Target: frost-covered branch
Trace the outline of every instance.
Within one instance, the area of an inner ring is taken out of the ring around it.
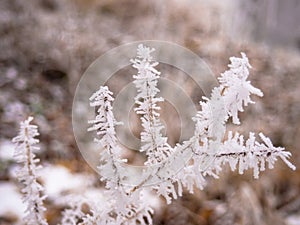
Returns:
[[[219,173],[222,169],[223,164],[228,163],[233,171],[238,167],[240,175],[247,169],[253,169],[255,178],[259,178],[259,171],[265,171],[265,162],[268,162],[270,170],[272,169],[277,158],[281,158],[293,171],[296,167],[287,160],[291,156],[290,152],[286,151],[281,147],[274,147],[271,141],[261,133],[259,135],[264,143],[258,143],[255,139],[254,133],[250,133],[249,139],[244,143],[244,137],[237,133],[233,136],[230,131],[227,141],[221,142],[225,133],[225,124],[231,116],[234,124],[241,124],[238,116],[238,112],[242,112],[249,103],[254,103],[249,96],[252,94],[259,96],[264,96],[261,91],[251,85],[250,81],[247,80],[251,66],[246,55],[242,52],[242,58],[230,57],[229,69],[223,73],[219,79],[221,85],[212,90],[211,98],[204,97],[204,101],[199,102],[202,108],[193,119],[195,122],[195,131],[194,136],[187,142],[185,150],[193,150],[192,163],[179,172],[174,179],[178,181],[179,185],[186,187],[191,192],[193,192],[193,185],[201,189],[205,183],[204,176],[209,175],[213,176],[217,178]]]
[[[142,179],[136,186],[130,188],[121,184],[126,175],[121,164],[120,149],[117,144],[114,127],[117,124],[113,116],[111,102],[113,101],[112,94],[107,87],[102,87],[90,98],[92,107],[98,107],[96,119],[89,121],[93,125],[88,131],[96,131],[99,138],[94,139],[107,151],[106,155],[101,154],[102,163],[99,167],[101,174],[110,175],[117,177],[116,182],[106,179],[107,196],[110,196],[103,207],[94,207],[91,214],[84,216],[85,224],[151,224],[152,209],[142,200],[144,185],[154,182],[150,189],[155,190],[157,194],[163,196],[168,203],[182,195],[184,187],[192,194],[195,187],[201,189],[205,186],[205,176],[212,176],[217,179],[224,164],[229,163],[232,170],[238,169],[240,174],[249,169],[253,169],[255,178],[259,178],[259,172],[265,170],[265,163],[271,170],[279,157],[292,169],[296,169],[288,160],[292,154],[281,147],[274,147],[270,139],[259,133],[263,143],[256,142],[254,133],[249,134],[249,138],[246,142],[241,134],[229,132],[228,138],[224,142],[225,126],[230,117],[234,124],[240,124],[238,113],[243,111],[245,106],[252,102],[250,95],[264,96],[262,92],[253,86],[248,80],[250,65],[244,52],[241,58],[234,57],[230,58],[229,70],[222,73],[219,79],[220,86],[213,89],[210,98],[206,97],[200,102],[201,108],[194,117],[195,127],[194,135],[188,140],[172,148],[167,142],[167,138],[161,134],[163,126],[159,118],[159,108],[158,103],[164,100],[156,96],[159,91],[157,84],[160,73],[154,68],[159,64],[153,60],[151,53],[155,50],[139,44],[137,51],[137,57],[131,61],[138,71],[134,78],[138,93],[135,99],[136,106],[135,112],[140,115],[143,128],[141,135],[142,146],[140,151],[146,153],[147,159],[145,163],[148,167],[143,170]],[[113,171],[108,173],[104,171]]]
[[[296,170],[295,166],[288,161],[288,160],[291,155],[292,154],[281,147],[275,147],[272,143],[269,138],[265,137],[262,133],[259,133],[260,138],[262,139],[263,143],[256,142],[255,134],[251,132],[248,139],[245,141],[243,136],[238,133],[233,134],[232,132],[229,132],[228,139],[224,143],[220,145],[217,153],[213,156],[214,158],[213,164],[210,165],[204,173],[204,174],[209,171],[213,171],[217,174],[222,170],[222,166],[227,163],[229,164],[232,171],[238,169],[239,174],[243,174],[245,170],[253,169],[253,173],[255,179],[259,178],[259,172],[265,170],[267,162],[269,169],[273,169],[274,165],[278,158],[282,159],[285,164],[293,170]],[[197,157],[201,156],[204,157],[210,154],[206,151],[201,152],[201,150],[196,153]]]
[[[176,170],[175,158],[181,158],[189,151],[193,152],[192,159],[176,175],[160,181],[165,181],[153,187],[159,195],[161,195],[170,203],[172,198],[175,199],[182,194],[183,187],[187,188],[192,194],[194,187],[201,189],[205,186],[205,176],[209,175],[217,178],[222,166],[225,162],[229,162],[233,171],[239,162],[239,172],[241,173],[247,169],[254,169],[254,178],[258,178],[259,172],[265,169],[265,161],[269,163],[269,168],[272,168],[277,158],[281,158],[292,170],[296,168],[287,160],[291,154],[280,147],[274,147],[271,141],[262,134],[260,136],[264,142],[262,145],[254,140],[254,134],[251,133],[248,141],[244,144],[242,135],[237,134],[233,139],[230,131],[228,141],[223,142],[224,135],[226,130],[224,126],[231,116],[234,124],[240,124],[238,116],[238,112],[242,112],[249,103],[254,103],[250,97],[251,94],[263,96],[262,92],[251,85],[250,81],[247,80],[251,66],[246,56],[243,52],[241,58],[231,57],[230,59],[229,70],[224,72],[219,79],[221,85],[212,90],[211,98],[204,97],[200,104],[202,108],[193,119],[195,122],[195,129],[194,136],[182,144],[177,144],[167,162],[162,164],[161,167],[170,167],[174,166],[173,170]],[[156,175],[161,171],[159,169],[155,171]],[[249,145],[253,142],[255,144]]]
[[[151,165],[160,163],[169,157],[172,152],[172,149],[167,142],[167,137],[162,137],[161,130],[164,128],[159,118],[160,114],[158,112],[160,108],[157,104],[165,100],[162,98],[156,97],[159,91],[157,84],[160,73],[154,68],[159,64],[152,59],[151,53],[155,50],[140,44],[137,50],[137,57],[131,60],[133,67],[138,70],[137,75],[134,75],[134,83],[136,86],[138,93],[135,99],[135,103],[139,106],[135,108],[136,113],[142,115],[141,120],[143,128],[144,129],[141,134],[141,141],[144,145],[140,148],[142,152],[146,152],[147,158],[145,165]]]
[[[94,140],[95,142],[100,144],[100,146],[105,150],[101,152],[100,157],[101,164],[98,168],[102,176],[103,180],[109,177],[115,178],[117,183],[121,183],[120,170],[121,170],[120,163],[122,163],[121,154],[121,150],[117,142],[115,126],[120,124],[115,119],[112,110],[112,103],[114,99],[112,96],[112,92],[109,91],[108,87],[104,86],[99,88],[90,98],[90,106],[97,108],[97,113],[95,119],[87,121],[88,123],[93,125],[87,131],[96,131],[97,136]]]
[[[249,69],[251,66],[245,53],[241,53],[242,58],[232,57],[230,59],[231,63],[228,65],[230,69],[224,72],[219,79],[220,83],[220,88],[222,88],[222,93],[225,105],[225,108],[228,115],[231,116],[234,124],[240,124],[238,116],[238,112],[244,112],[243,106],[247,106],[250,103],[255,103],[251,100],[250,95],[253,94],[262,97],[263,95],[262,91],[252,86],[250,81],[247,80],[249,73]]]
[[[24,196],[23,200],[27,206],[25,213],[26,213],[24,220],[25,223],[31,225],[45,225],[48,223],[44,217],[44,211],[46,210],[43,204],[43,200],[47,197],[42,195],[44,189],[42,185],[38,183],[38,170],[42,167],[36,165],[39,163],[39,159],[36,157],[34,152],[39,150],[40,148],[35,145],[40,141],[34,137],[39,135],[38,131],[37,126],[29,123],[33,120],[33,117],[29,117],[28,119],[20,123],[20,127],[19,134],[12,141],[15,145],[15,151],[14,156],[17,162],[21,164],[21,168],[17,172],[17,176],[19,181],[26,186],[21,190]]]
[[[108,89],[108,87],[100,87],[100,89],[93,94],[90,99],[90,103],[91,107],[97,107],[97,114],[94,120],[90,120],[89,123],[93,125],[87,131],[95,131],[98,137],[93,140],[98,143],[106,150],[101,153],[101,163],[98,168],[102,176],[101,180],[106,182],[106,196],[109,196],[103,207],[93,206],[91,214],[86,215],[83,219],[85,225],[94,224],[104,224],[125,225],[138,224],[145,225],[152,222],[151,215],[153,211],[146,203],[141,200],[142,196],[141,189],[134,193],[130,193],[122,183],[122,182],[125,177],[121,164],[127,160],[121,160],[120,149],[117,143],[115,128],[118,124],[115,119],[112,110],[112,103],[113,99],[112,94]]]

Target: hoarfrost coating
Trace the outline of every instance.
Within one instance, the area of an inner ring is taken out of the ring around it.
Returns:
[[[182,196],[184,188],[192,194],[195,188],[203,189],[205,185],[205,177],[210,176],[218,178],[224,164],[228,163],[232,171],[237,170],[241,174],[248,169],[253,169],[254,178],[259,178],[260,171],[264,171],[268,166],[271,170],[279,157],[292,170],[297,169],[289,160],[292,154],[281,147],[274,146],[270,139],[263,134],[258,134],[263,143],[257,141],[254,133],[250,132],[249,137],[246,141],[243,135],[229,131],[228,136],[224,141],[225,125],[231,117],[234,124],[240,124],[238,113],[243,111],[245,106],[252,102],[250,95],[264,96],[262,92],[248,81],[250,65],[247,56],[243,52],[241,58],[231,57],[229,67],[219,78],[220,86],[213,89],[210,97],[204,97],[200,103],[201,109],[193,118],[195,125],[194,135],[188,140],[178,144],[173,148],[168,144],[167,139],[161,132],[163,128],[160,118],[158,103],[164,100],[156,96],[159,91],[157,85],[160,74],[155,68],[158,64],[151,55],[154,49],[139,44],[137,51],[137,57],[131,61],[138,72],[134,75],[135,83],[138,93],[135,99],[136,105],[135,112],[140,115],[143,129],[141,136],[142,146],[140,150],[146,153],[146,157],[140,182],[133,185],[127,184],[130,174],[123,165],[128,161],[120,156],[122,149],[117,141],[115,127],[120,124],[114,117],[112,104],[114,100],[112,92],[105,86],[101,86],[90,98],[90,106],[97,109],[95,118],[88,121],[91,126],[87,130],[95,133],[94,141],[102,147],[103,151],[99,152],[99,164],[98,168],[101,181],[105,182],[104,200],[101,205],[87,199],[73,201],[68,209],[63,212],[62,225],[75,224],[85,225],[94,224],[107,225],[112,224],[116,225],[151,224],[154,211],[145,197],[151,191],[164,198],[168,204],[174,199]],[[40,141],[36,138],[39,134],[36,126],[29,123],[34,119],[30,117],[20,124],[20,133],[12,140],[16,144],[14,157],[21,165],[18,175],[19,179],[25,186],[22,190],[27,208],[25,220],[26,224],[48,224],[42,213],[46,210],[43,204],[43,188],[37,181],[38,160],[33,152],[40,149],[35,145]],[[82,204],[87,204],[89,208],[88,212],[82,210]],[[183,165],[178,171],[179,164]]]
[[[141,137],[142,146],[140,152],[146,152],[146,158],[145,164],[147,169],[143,169],[144,177],[140,183],[132,188],[128,188],[125,182],[127,178],[125,168],[121,165],[118,157],[112,154],[116,149],[120,150],[116,141],[114,126],[116,125],[111,106],[113,101],[112,94],[107,87],[100,87],[91,98],[91,106],[99,106],[98,113],[94,122],[94,127],[88,130],[96,130],[97,135],[101,136],[102,147],[108,152],[106,160],[99,168],[104,175],[103,168],[110,169],[110,174],[115,174],[117,183],[103,178],[107,182],[106,186],[109,192],[114,193],[109,200],[110,204],[110,209],[114,210],[115,217],[111,217],[111,210],[103,210],[99,213],[106,218],[104,224],[122,224],[121,221],[138,221],[144,225],[144,221],[137,219],[142,213],[146,219],[154,212],[145,205],[141,204],[143,190],[154,190],[158,196],[163,196],[168,203],[182,195],[184,187],[192,194],[195,187],[202,189],[205,184],[205,176],[218,177],[224,164],[228,163],[233,171],[238,169],[240,174],[249,169],[253,169],[254,178],[259,178],[259,172],[265,170],[265,164],[268,163],[268,167],[272,169],[277,158],[281,158],[293,171],[296,167],[287,160],[292,154],[283,148],[273,146],[272,141],[261,133],[259,135],[263,143],[256,141],[254,133],[250,133],[249,138],[245,143],[243,135],[229,131],[228,137],[224,142],[225,125],[231,117],[234,124],[240,124],[238,113],[244,111],[244,107],[253,102],[250,97],[252,94],[262,97],[263,93],[259,89],[252,86],[248,78],[251,66],[245,53],[241,53],[242,58],[230,57],[229,70],[222,73],[219,79],[220,86],[213,89],[210,98],[204,97],[200,104],[202,108],[194,117],[195,127],[194,135],[187,141],[172,148],[167,142],[167,138],[161,134],[163,127],[160,118],[158,103],[164,100],[156,96],[159,92],[157,85],[160,74],[155,68],[158,64],[151,55],[154,49],[140,44],[137,50],[137,57],[131,60],[133,67],[137,69],[137,74],[133,76],[138,93],[135,99],[136,106],[135,112],[141,115],[142,128]],[[170,172],[178,167],[177,161],[188,152],[192,152],[191,157],[182,169],[174,173]],[[150,186],[145,186],[150,180],[156,178],[157,182]],[[123,203],[121,208],[115,205],[117,199]],[[97,98],[103,103],[98,105],[92,100]],[[127,214],[122,207],[128,208]],[[110,134],[110,138],[105,137]]]
[[[21,166],[17,172],[18,181],[24,184],[24,188],[22,190],[23,196],[23,200],[27,205],[26,212],[25,210],[26,215],[24,219],[25,223],[31,225],[37,224],[38,225],[48,225],[43,215],[45,210],[46,210],[43,204],[43,200],[47,197],[42,195],[42,193],[44,190],[43,186],[37,181],[38,177],[37,172],[42,167],[37,165],[40,160],[35,156],[34,152],[40,149],[35,145],[39,143],[39,140],[35,137],[39,135],[37,126],[29,123],[33,120],[33,117],[29,117],[28,119],[20,123],[20,127],[19,134],[12,141],[15,145],[15,152],[14,156],[17,162],[21,164]]]

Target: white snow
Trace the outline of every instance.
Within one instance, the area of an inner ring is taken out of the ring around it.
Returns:
[[[8,182],[0,182],[0,217],[15,216],[19,219],[23,217],[25,209],[26,209],[25,205],[22,201],[22,195],[18,192],[18,188],[12,183]]]
[[[4,141],[0,141],[0,159],[3,160],[14,160],[13,155],[15,150],[14,145],[14,144],[7,140],[2,140]]]
[[[66,167],[60,166],[47,166],[42,169],[40,174],[43,180],[44,185],[46,194],[49,198],[55,199],[62,195],[62,194],[66,194],[66,192],[80,192],[80,190],[85,190],[93,181],[93,177],[82,174],[81,175],[77,174],[72,174]]]

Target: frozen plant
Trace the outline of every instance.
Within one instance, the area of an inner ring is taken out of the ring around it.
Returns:
[[[93,214],[86,217],[87,224],[151,224],[151,215],[154,211],[142,201],[143,191],[151,189],[165,198],[168,204],[182,194],[184,187],[193,194],[194,187],[201,189],[205,186],[205,176],[211,176],[218,178],[224,164],[228,163],[233,171],[237,169],[241,175],[246,169],[253,169],[255,178],[259,178],[259,172],[265,170],[266,162],[271,170],[278,157],[292,169],[296,168],[287,160],[292,154],[283,148],[273,146],[271,140],[261,133],[259,135],[263,142],[259,143],[256,139],[254,133],[250,133],[248,140],[244,141],[244,137],[238,133],[228,132],[228,137],[224,142],[225,125],[231,117],[234,124],[241,124],[237,112],[242,112],[249,103],[255,103],[251,100],[250,95],[264,96],[260,89],[254,88],[248,80],[250,65],[247,57],[243,52],[241,58],[234,57],[230,58],[229,70],[222,73],[219,79],[220,86],[213,89],[210,98],[204,97],[200,104],[202,109],[194,116],[195,128],[194,135],[188,140],[172,148],[167,142],[167,137],[163,136],[161,132],[164,127],[160,121],[158,103],[164,99],[156,96],[159,91],[157,84],[160,73],[155,68],[158,64],[151,55],[154,49],[139,44],[137,51],[137,57],[131,60],[133,67],[137,69],[137,74],[133,76],[138,93],[135,99],[136,106],[135,110],[137,114],[141,115],[142,130],[141,137],[142,146],[140,151],[145,152],[147,157],[145,164],[147,169],[143,170],[143,180],[133,187],[125,186],[128,178],[122,164],[127,160],[121,159],[120,153],[121,149],[118,145],[114,126],[118,125],[115,119],[112,110],[113,97],[108,88],[103,86],[90,97],[90,105],[97,108],[97,114],[94,120],[88,121],[93,125],[87,130],[96,132],[97,136],[94,140],[101,145],[105,151],[101,151],[99,170],[108,192],[107,207],[95,207]],[[183,158],[188,158],[188,161],[184,161],[183,168],[177,171]],[[155,181],[155,185],[147,185],[151,182]]]
[[[102,151],[100,158],[101,162],[100,166],[98,168],[102,176],[101,180],[106,182],[106,186],[107,192],[105,196],[109,196],[109,197],[102,206],[96,206],[92,208],[92,214],[85,217],[83,224],[90,225],[94,224],[101,225],[111,224],[118,225],[124,225],[139,224],[144,225],[152,223],[151,214],[154,211],[148,206],[146,202],[142,201],[143,194],[141,189],[134,192],[130,192],[129,188],[121,184],[125,176],[123,175],[121,163],[126,161],[121,159],[120,152],[120,148],[117,143],[115,128],[118,123],[115,119],[112,110],[112,106],[111,104],[113,100],[112,93],[108,89],[108,87],[100,87],[100,89],[90,97],[90,105],[93,107],[98,107],[96,118],[88,122],[93,125],[87,131],[95,131],[100,138],[95,138],[95,141],[101,144],[105,151]],[[114,180],[106,179],[113,176]]]
[[[264,96],[260,89],[254,88],[248,80],[250,65],[244,52],[241,58],[234,57],[230,58],[229,70],[222,73],[219,79],[220,86],[213,89],[210,98],[206,97],[200,102],[201,110],[193,117],[195,128],[193,136],[188,140],[171,147],[161,132],[164,128],[160,120],[159,108],[158,103],[164,100],[160,97],[156,97],[159,91],[157,85],[160,74],[155,68],[158,64],[151,56],[154,49],[139,44],[137,51],[137,57],[131,60],[133,67],[137,69],[137,73],[134,77],[138,94],[135,99],[136,106],[135,111],[140,117],[143,129],[141,136],[142,145],[140,151],[146,154],[145,167],[142,171],[141,180],[133,185],[126,185],[130,180],[130,173],[125,169],[124,164],[127,160],[121,157],[122,150],[117,141],[115,126],[122,124],[116,121],[112,110],[113,94],[106,86],[101,86],[90,98],[90,106],[96,109],[96,117],[88,122],[91,126],[87,130],[96,133],[95,142],[99,144],[104,151],[100,153],[98,169],[106,188],[103,201],[99,204],[94,201],[77,200],[72,202],[62,215],[62,225],[72,224],[89,225],[143,225],[152,224],[152,216],[154,212],[145,198],[145,192],[154,191],[159,196],[163,196],[168,204],[182,194],[184,188],[192,194],[195,188],[202,189],[205,185],[205,176],[211,176],[217,179],[224,164],[228,163],[232,171],[237,170],[241,174],[248,169],[253,169],[254,178],[259,178],[260,171],[264,171],[267,165],[271,170],[279,157],[288,167],[295,170],[295,166],[288,160],[291,154],[282,147],[275,147],[269,138],[260,132],[261,143],[256,140],[255,134],[251,132],[247,140],[239,133],[228,132],[228,136],[224,141],[225,125],[231,117],[233,123],[239,125],[240,121],[238,115],[250,103],[255,103],[251,100],[250,95]],[[43,215],[45,209],[43,205],[43,188],[37,181],[38,177],[37,172],[40,167],[34,152],[40,149],[35,145],[40,141],[34,137],[39,135],[37,127],[29,123],[34,119],[30,117],[20,124],[19,135],[12,140],[16,145],[15,158],[22,165],[17,174],[18,178],[25,186],[22,190],[27,207],[24,222],[29,225],[46,225],[47,223]],[[87,206],[89,212],[83,212],[83,203]]]
[[[38,151],[40,148],[35,145],[39,143],[39,140],[35,137],[39,135],[38,131],[37,126],[29,123],[33,120],[33,117],[29,117],[28,119],[20,123],[20,127],[19,134],[12,141],[15,145],[15,151],[14,156],[16,160],[21,166],[17,172],[17,176],[19,181],[24,184],[24,188],[21,190],[24,196],[23,200],[27,207],[25,211],[26,215],[24,219],[25,224],[30,225],[47,225],[47,222],[43,214],[46,209],[43,205],[43,200],[47,197],[42,194],[44,190],[43,186],[37,182],[38,177],[38,170],[42,167],[37,165],[39,163],[39,159],[36,157],[34,152]]]
[[[141,134],[141,141],[143,144],[141,148],[141,152],[146,152],[147,158],[145,165],[157,164],[160,163],[168,158],[172,152],[172,148],[170,146],[167,142],[167,137],[162,137],[161,130],[164,128],[162,124],[159,119],[159,106],[156,104],[165,100],[156,96],[159,91],[157,84],[160,73],[154,68],[159,64],[153,60],[150,54],[155,49],[145,48],[141,45],[138,49],[138,54],[136,59],[131,60],[133,67],[138,70],[138,74],[133,76],[134,80],[135,79],[134,83],[136,86],[138,93],[135,99],[135,103],[139,106],[135,108],[136,113],[142,115],[141,119],[142,125],[144,129]]]

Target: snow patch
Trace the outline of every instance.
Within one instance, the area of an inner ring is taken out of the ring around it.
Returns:
[[[92,184],[93,180],[94,179],[90,176],[85,175],[73,174],[65,167],[61,166],[47,166],[41,170],[41,177],[42,177],[46,193],[48,197],[54,199],[59,197],[63,194],[67,192],[79,192],[85,190],[88,186]]]
[[[22,201],[22,195],[18,192],[18,188],[13,184],[9,182],[0,182],[0,200],[1,198],[0,205],[0,217],[14,216],[20,219],[21,218],[23,217],[25,209],[26,209],[25,205]]]

